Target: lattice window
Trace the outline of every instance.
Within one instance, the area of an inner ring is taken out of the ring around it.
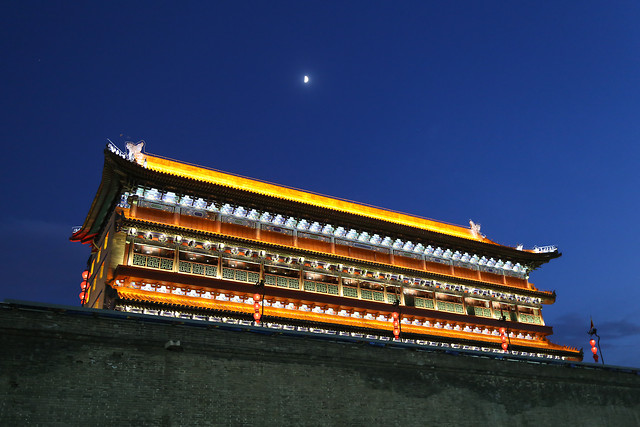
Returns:
[[[191,273],[191,267],[192,269],[191,263],[182,261],[180,261],[179,264],[179,272],[184,273]]]
[[[450,302],[442,301],[438,301],[437,306],[439,310],[451,312],[455,312],[456,310],[455,304],[454,304]]]
[[[268,285],[276,285],[276,277],[274,276],[269,275],[265,275],[265,283]]]
[[[424,308],[429,309],[434,309],[434,301],[430,299],[425,299],[424,302]]]
[[[348,287],[344,287],[343,285],[343,295],[347,297],[357,298],[358,297],[358,293],[357,288]]]
[[[462,314],[464,312],[463,305],[461,304],[454,304],[454,312]]]
[[[248,272],[248,282],[253,283],[257,283],[259,280],[259,273],[253,272]]]
[[[376,291],[372,292],[373,296],[373,300],[375,301],[384,302],[384,294],[381,292],[374,292]]]
[[[277,286],[282,287],[287,287],[287,278],[283,277],[277,277],[277,283],[276,281]]]
[[[235,277],[235,271],[232,269],[227,268],[223,268],[222,271],[222,275],[224,279],[234,279]]]
[[[160,269],[167,270],[173,270],[173,266],[174,262],[172,259],[166,259],[162,258],[160,264]]]
[[[201,264],[193,264],[192,270],[193,274],[197,274],[202,275],[204,274],[204,270],[205,266]]]
[[[236,271],[236,280],[241,281],[247,282],[248,280],[248,276],[246,271]]]
[[[522,313],[524,314],[520,314],[520,320],[521,322],[539,324],[541,323],[540,317],[535,315],[527,314]]]
[[[491,317],[491,311],[489,308],[479,307],[475,307],[475,315],[478,316],[487,317]]]
[[[326,293],[327,292],[327,288],[326,284],[322,283],[316,283],[316,292]]]
[[[146,263],[147,257],[139,254],[134,254],[132,264],[135,266],[146,266]]]
[[[390,303],[396,303],[394,302],[398,301],[398,297],[394,294],[390,293],[387,293],[387,302]]]
[[[361,297],[362,299],[371,300],[373,299],[373,294],[371,290],[365,289],[361,289]]]
[[[315,283],[310,281],[304,281],[304,290],[307,291],[315,291],[316,289]]]
[[[208,265],[206,265],[205,268],[204,272],[205,276],[209,276],[213,277],[217,276],[217,267]]]
[[[294,289],[299,289],[299,281],[298,279],[290,278],[288,280],[288,287]]]
[[[327,285],[328,291],[328,293],[333,295],[337,295],[339,294],[339,290],[338,285],[329,284]]]
[[[425,300],[421,298],[415,298],[415,306],[418,308],[424,308],[424,306]]]
[[[147,266],[151,268],[154,268],[159,269],[160,267],[160,258],[156,257],[148,257],[147,260]]]

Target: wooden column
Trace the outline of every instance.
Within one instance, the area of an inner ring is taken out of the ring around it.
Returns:
[[[129,201],[130,206],[130,210],[129,211],[130,217],[135,218],[136,218],[137,214],[138,200],[138,195],[134,195],[130,197],[130,203]]]
[[[181,244],[176,244],[175,247],[174,259],[173,272],[178,272],[179,270],[179,255],[180,249],[179,251],[180,245]]]
[[[216,216],[214,227],[214,232],[219,233],[220,233],[221,229],[221,223],[222,217],[221,213],[218,213]]]
[[[173,217],[173,225],[175,225],[179,226],[180,224],[180,208],[179,206],[175,206],[174,208]]]

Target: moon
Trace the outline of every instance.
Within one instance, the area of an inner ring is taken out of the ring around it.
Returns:
[[[303,83],[308,83],[309,81],[309,77],[306,75],[305,74],[303,81],[305,82]]]

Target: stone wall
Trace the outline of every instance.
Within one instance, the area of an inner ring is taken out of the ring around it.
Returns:
[[[192,425],[414,425],[567,426],[640,426],[640,376],[636,370],[608,370],[584,364],[554,365],[455,355],[388,346],[276,334],[270,335],[240,328],[232,330],[202,326],[208,324],[118,314],[106,311],[40,306],[7,302],[0,305],[0,336],[3,342],[0,357],[0,425],[146,425],[167,426]],[[168,340],[181,340],[177,350],[164,349]]]

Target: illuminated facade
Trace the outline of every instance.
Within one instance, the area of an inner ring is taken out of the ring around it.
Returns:
[[[72,236],[70,240],[90,244],[88,288],[82,299],[86,307],[251,325],[255,314],[263,327],[302,330],[324,334],[361,336],[383,341],[395,340],[394,329],[401,330],[399,339],[422,345],[500,353],[505,339],[509,353],[529,357],[581,360],[581,351],[549,342],[552,328],[545,325],[541,312],[542,305],[554,303],[556,294],[536,289],[528,280],[530,271],[560,255],[554,246],[529,250],[498,245],[486,238],[474,224],[466,228],[254,180],[142,153],[142,145],[127,144],[128,155],[109,143],[102,180],[84,224]],[[394,328],[394,311],[399,314],[399,328]]]

